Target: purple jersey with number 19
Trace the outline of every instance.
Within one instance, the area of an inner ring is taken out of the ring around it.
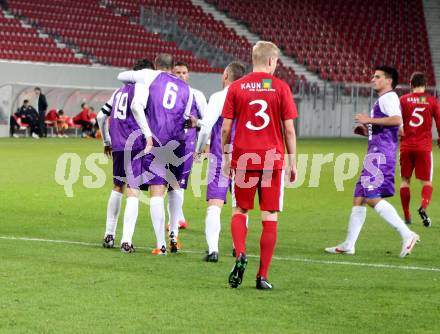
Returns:
[[[110,117],[109,131],[111,139],[113,151],[121,151],[142,150],[145,146],[145,140],[135,119],[131,110],[131,105],[135,90],[135,84],[126,84],[119,89],[113,94],[112,107]]]

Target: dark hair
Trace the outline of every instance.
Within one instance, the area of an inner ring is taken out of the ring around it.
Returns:
[[[61,108],[59,111],[58,109],[58,114],[61,115],[65,114],[64,113],[64,112]]]
[[[378,66],[374,69],[377,71],[381,71],[384,72],[386,78],[388,78],[392,79],[392,88],[395,89],[398,83],[398,77],[399,79],[398,71],[394,68],[390,66],[384,65],[380,65],[382,66]]]
[[[86,102],[82,102],[80,106],[82,107],[80,108],[84,108],[84,105],[88,104]]]
[[[34,90],[37,90],[41,92],[41,88],[39,87],[35,87]]]
[[[415,88],[416,87],[425,87],[427,83],[426,77],[424,73],[420,72],[414,72],[411,76],[410,83],[411,87]]]
[[[189,71],[189,67],[187,63],[183,61],[176,61],[174,65],[174,67],[179,66],[185,66]]]
[[[23,104],[28,103],[29,103],[29,100],[27,99],[26,98],[23,102]]]
[[[245,66],[241,62],[233,61],[226,67],[226,70],[228,73],[230,81],[232,82],[239,79],[245,75],[246,70]]]
[[[165,69],[172,69],[174,66],[174,60],[172,55],[170,54],[163,53],[157,55],[154,62],[155,64],[156,69],[162,68]]]
[[[134,66],[133,65],[133,70],[136,71],[144,69],[154,69],[154,65],[153,64],[149,59],[146,58],[136,59]]]

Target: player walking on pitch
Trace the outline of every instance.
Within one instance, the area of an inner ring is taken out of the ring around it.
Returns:
[[[357,114],[354,119],[360,124],[368,126],[368,149],[361,175],[355,187],[352,211],[349,221],[346,240],[337,246],[326,248],[326,252],[334,254],[355,254],[355,245],[366,218],[366,203],[370,206],[390,225],[398,231],[402,239],[402,245],[400,257],[404,257],[411,253],[414,246],[419,239],[418,235],[410,230],[399,216],[394,207],[388,202],[384,198],[393,196],[395,191],[394,186],[395,169],[398,140],[398,131],[402,121],[399,98],[394,91],[398,81],[398,73],[393,67],[381,66],[376,68],[372,79],[373,87],[379,97],[374,104],[370,114]]]
[[[260,241],[260,264],[256,279],[256,289],[272,289],[272,285],[268,280],[268,271],[276,243],[278,212],[282,210],[284,178],[284,139],[289,153],[289,165],[287,169],[290,181],[294,181],[296,174],[296,137],[293,120],[297,117],[297,109],[289,86],[281,80],[273,76],[279,56],[279,48],[271,42],[258,41],[252,51],[253,72],[236,81],[229,86],[223,111],[222,142],[225,175],[229,175],[229,166],[233,179],[233,213],[231,221],[231,231],[237,257],[234,267],[229,276],[229,285],[236,289],[242,282],[244,272],[247,265],[246,250],[246,241],[248,226],[248,210],[253,209],[255,193],[258,189],[263,229]],[[232,154],[232,161],[229,161],[232,122],[236,121],[236,129]]]
[[[241,78],[245,73],[245,69],[244,65],[238,62],[231,62],[225,69],[222,78],[223,90],[222,90],[211,95],[204,118],[198,121],[201,128],[196,147],[196,153],[200,156],[204,151],[209,139],[210,139],[210,157],[208,170],[210,182],[207,187],[206,199],[208,204],[205,220],[205,234],[208,246],[208,253],[203,260],[209,262],[218,262],[219,249],[218,245],[221,226],[221,211],[226,199],[229,186],[229,179],[222,174],[221,168],[222,154],[221,131],[223,120],[221,116],[229,86],[235,81]]]
[[[402,107],[403,131],[400,148],[400,155],[401,175],[402,181],[400,189],[400,195],[406,223],[411,225],[411,217],[409,208],[410,200],[410,182],[413,171],[415,170],[415,175],[422,183],[422,200],[418,212],[425,227],[431,227],[431,220],[427,215],[426,210],[431,200],[433,190],[432,183],[433,162],[432,155],[432,119],[434,118],[436,124],[437,132],[440,133],[440,106],[436,98],[425,92],[426,86],[426,77],[424,73],[416,72],[412,74],[410,84],[412,92],[401,97],[400,102]],[[437,142],[440,148],[440,137]]]

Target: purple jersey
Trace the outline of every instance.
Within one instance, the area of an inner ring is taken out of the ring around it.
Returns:
[[[171,74],[164,72],[160,72],[152,81],[149,87],[149,95],[146,112],[148,123],[156,141],[158,141],[161,146],[172,140],[182,141],[185,140],[185,130],[184,132],[185,119],[189,113],[193,98],[188,85],[183,81]]]
[[[135,84],[126,84],[119,89],[113,94],[111,106],[109,130],[113,151],[136,150],[142,150],[145,146],[145,140],[135,119],[131,110],[131,103],[134,96],[135,88]]]
[[[355,188],[355,197],[388,197],[394,195],[394,182],[396,159],[398,144],[398,126],[382,126],[369,124],[368,151],[364,161],[363,169],[359,180]],[[380,118],[396,116],[401,116],[400,103],[399,99],[396,93],[392,91],[379,97],[373,106],[370,117],[375,118]]]

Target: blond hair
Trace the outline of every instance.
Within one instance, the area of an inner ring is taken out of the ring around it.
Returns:
[[[264,65],[268,62],[269,58],[278,58],[280,53],[279,49],[274,43],[266,41],[259,41],[253,46],[252,55],[252,61],[254,66],[257,65]]]

